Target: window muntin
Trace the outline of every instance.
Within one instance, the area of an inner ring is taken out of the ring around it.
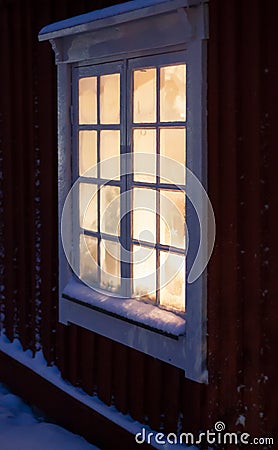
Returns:
[[[185,126],[186,108],[186,66],[184,62],[149,64],[135,60],[130,62],[127,72],[112,72],[102,74],[99,66],[97,76],[81,76],[78,81],[79,113],[78,166],[80,175],[90,181],[88,191],[96,191],[95,200],[88,203],[85,218],[79,220],[80,246],[80,277],[91,284],[130,297],[147,300],[164,308],[181,312],[185,312],[185,254],[186,250],[185,233],[185,190],[186,130]],[[127,152],[129,140],[131,144],[132,163],[133,171],[132,176],[121,173],[120,160],[119,155]],[[121,243],[130,253],[128,264],[121,262]],[[88,251],[98,267],[93,267],[91,276],[88,266]],[[97,171],[86,172],[91,161],[99,163]],[[165,160],[159,156],[175,159],[179,164],[165,164]],[[141,154],[147,153],[149,157],[147,171]],[[131,204],[132,215],[127,219],[124,209]],[[129,105],[127,121],[125,123],[124,102]],[[84,86],[90,89],[87,100],[84,99]],[[88,102],[97,113],[97,117],[89,111]],[[121,196],[124,192],[129,200],[121,203]],[[84,215],[81,196],[80,197],[80,212]],[[85,111],[91,122],[84,122]],[[113,164],[105,163],[109,158],[113,158]],[[125,217],[120,224],[120,213]],[[127,74],[127,85],[123,84]],[[95,215],[92,221],[91,214]],[[84,232],[85,238],[81,237]]]
[[[79,194],[76,206],[79,211],[79,217],[75,227],[79,234],[78,265],[80,279],[91,285],[95,285],[112,292],[121,293],[121,280],[120,245],[118,241],[120,236],[120,195],[122,183],[120,179],[120,154],[122,127],[121,120],[120,93],[121,73],[117,70],[109,71],[105,70],[78,78],[77,101],[78,108],[77,137],[76,142],[78,151],[76,160],[78,168],[78,180]],[[112,157],[115,164],[106,163]]]

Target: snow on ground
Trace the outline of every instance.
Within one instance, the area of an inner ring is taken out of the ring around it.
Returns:
[[[47,422],[40,417],[36,417],[32,412],[31,408],[26,405],[21,399],[10,393],[0,382],[0,450],[98,450],[95,446],[91,445],[78,435],[75,435],[56,425]],[[128,415],[124,415],[116,410],[114,406],[109,407],[95,396],[90,396],[80,389],[73,386],[62,378],[58,368],[54,366],[48,366],[44,358],[41,350],[36,353],[34,358],[30,350],[24,351],[19,341],[16,338],[12,344],[4,334],[0,335],[0,350],[44,378],[67,394],[96,411],[104,417],[131,433],[135,437],[137,433],[142,433],[142,427],[146,428],[146,433],[154,435],[156,433],[148,427],[141,424],[135,421]],[[152,446],[159,450],[186,450],[199,450],[194,446],[186,447],[183,445],[164,444],[166,445],[157,444],[152,437],[151,442]]]
[[[83,438],[68,431],[57,425],[45,421],[43,417],[35,415],[30,407],[18,397],[10,392],[0,383],[0,449],[5,450],[95,450],[98,448],[90,444]]]

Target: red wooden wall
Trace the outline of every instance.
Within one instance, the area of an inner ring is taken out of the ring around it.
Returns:
[[[1,64],[0,127],[1,189],[0,268],[1,278],[0,301],[1,320],[0,328],[10,339],[19,338],[24,349],[42,349],[48,364],[58,364],[64,378],[91,394],[97,394],[107,405],[114,404],[118,410],[156,429],[175,432],[177,428],[193,432],[211,426],[218,420],[223,420],[231,432],[242,427],[235,424],[240,414],[246,417],[246,431],[254,436],[275,436],[277,387],[275,355],[277,344],[277,254],[277,188],[278,146],[277,124],[278,114],[277,25],[278,9],[276,0],[213,0],[209,1],[210,21],[210,38],[208,42],[208,134],[209,194],[216,214],[217,236],[215,249],[209,266],[208,325],[208,352],[209,386],[187,381],[181,371],[145,355],[75,326],[63,327],[57,319],[57,200],[56,84],[54,56],[48,43],[38,43],[37,34],[41,27],[51,22],[112,4],[114,1],[20,0],[0,0],[0,58]]]

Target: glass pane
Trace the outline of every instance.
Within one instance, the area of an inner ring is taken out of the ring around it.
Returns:
[[[120,124],[120,73],[115,73],[117,74],[104,75],[100,77],[100,123],[105,124]]]
[[[137,181],[156,182],[156,129],[135,129],[133,132],[133,140],[134,162],[134,180]]]
[[[92,184],[80,183],[79,188],[79,208],[80,226],[85,229],[95,231],[97,231],[98,226],[97,215],[97,186]]]
[[[133,292],[134,296],[139,297],[146,297],[155,302],[156,298],[156,253],[155,249],[150,249],[142,246],[134,245],[133,248]]]
[[[97,161],[97,131],[91,131],[85,130],[79,132],[79,175],[94,177],[98,176],[97,175],[96,167]]]
[[[165,245],[172,246],[180,248],[185,248],[185,193],[178,191],[174,191],[160,190],[160,243]]]
[[[185,257],[180,255],[164,252],[160,252],[160,304],[170,309],[181,311],[185,311]]]
[[[106,179],[119,179],[120,175],[120,130],[104,130],[100,132],[100,163],[101,161],[100,170],[100,177]]]
[[[156,122],[156,71],[155,67],[150,69],[140,69],[134,71],[134,96],[133,119],[134,123],[143,123]]]
[[[100,191],[100,218],[101,216],[100,224],[100,228],[101,232],[102,232],[114,235],[120,235],[120,188],[113,186],[103,186]]]
[[[185,159],[186,155],[185,134],[185,128],[160,128],[160,153],[162,156],[160,159],[160,181],[166,183],[170,183],[184,185],[185,183]]]
[[[152,189],[142,188],[133,188],[133,238],[142,241],[154,243],[156,242],[156,191]]]
[[[98,265],[97,261],[98,261],[97,255],[98,251],[98,239],[93,237],[82,234],[80,236],[80,278],[84,281],[88,283],[89,285],[98,283]]]
[[[88,77],[79,79],[79,124],[97,124],[97,77]]]
[[[120,275],[120,244],[106,240],[101,240],[100,253],[101,277],[101,286],[108,290],[114,291],[118,291],[120,287],[121,283]]]
[[[160,69],[160,121],[164,122],[179,121],[184,121],[186,117],[186,67],[184,63],[183,65],[168,66]]]

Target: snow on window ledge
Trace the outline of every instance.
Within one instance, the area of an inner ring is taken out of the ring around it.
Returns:
[[[85,304],[98,311],[112,315],[118,318],[157,332],[171,336],[176,338],[185,334],[185,327],[186,323],[185,319],[169,311],[164,310],[156,306],[134,299],[127,299],[109,296],[95,291],[77,280],[73,278],[67,285],[63,291],[62,297],[75,302]]]

